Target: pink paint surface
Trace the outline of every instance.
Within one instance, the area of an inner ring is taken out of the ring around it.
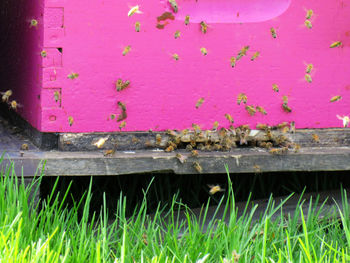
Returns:
[[[338,0],[309,1],[277,0],[178,0],[179,11],[162,30],[156,28],[157,19],[163,12],[171,10],[166,0],[131,1],[97,0],[77,1],[47,0],[45,4],[43,48],[49,52],[42,62],[41,112],[33,114],[32,119],[28,118],[31,123],[40,123],[39,130],[50,132],[106,132],[119,131],[119,124],[109,116],[120,113],[116,102],[121,101],[126,104],[128,117],[124,131],[140,131],[190,128],[192,123],[197,123],[204,129],[211,129],[215,120],[225,127],[230,126],[224,115],[229,112],[235,120],[234,125],[249,124],[253,127],[258,123],[274,124],[286,121],[295,121],[297,128],[318,128],[341,127],[342,123],[335,115],[350,115],[350,76],[349,72],[350,50],[350,3]],[[261,106],[267,110],[267,116],[258,113],[251,117],[242,105],[237,105],[237,96],[240,92],[248,95],[248,105]],[[230,57],[236,56],[242,47],[247,45],[251,46],[246,56],[239,60],[235,68],[230,66]],[[115,90],[115,81],[119,78],[131,81],[130,87],[120,93]],[[304,78],[307,63],[313,63],[312,83],[307,83]],[[307,9],[313,9],[312,29],[306,28],[304,24]],[[292,113],[285,113],[281,107],[283,94],[288,96]],[[138,4],[142,13],[127,17],[130,7]],[[203,20],[209,24],[208,32],[203,34],[198,23]],[[27,108],[33,108],[25,97],[22,115],[29,116]],[[335,49],[328,48],[333,41],[342,41],[343,45]],[[121,53],[126,45],[131,45],[131,50],[125,57]],[[330,98],[336,95],[342,95],[341,101],[330,103]],[[196,110],[195,104],[202,96],[205,100],[202,106]],[[277,39],[271,38],[270,27],[277,29]],[[72,72],[80,74],[76,80],[66,78]],[[134,23],[141,22],[141,32],[135,32]],[[190,14],[190,25],[184,25],[184,16]],[[249,60],[257,50],[261,55],[254,61]],[[272,83],[278,84],[280,90],[277,94],[272,89]],[[54,93],[59,92],[61,101],[55,102]],[[182,35],[176,40],[173,35],[179,29]],[[203,46],[209,51],[206,57],[200,51]],[[176,52],[180,58],[177,62],[171,57]],[[68,120],[70,115],[75,122],[70,126]]]

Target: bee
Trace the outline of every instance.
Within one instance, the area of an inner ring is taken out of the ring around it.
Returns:
[[[212,130],[216,131],[217,130],[219,125],[218,121],[215,121],[213,125],[213,126]]]
[[[150,140],[146,140],[145,142],[145,146],[148,148],[150,148],[154,146],[152,142]]]
[[[335,41],[337,42],[333,42],[330,46],[330,48],[333,48],[338,47],[342,45],[342,42],[340,41]]]
[[[238,60],[244,56],[245,56],[250,47],[251,46],[246,45],[248,46],[244,46],[240,51],[238,54],[237,59]]]
[[[199,154],[197,150],[192,150],[191,152],[191,156],[194,157],[198,157]]]
[[[272,84],[272,88],[274,90],[272,91],[279,92],[279,88],[277,84]]]
[[[68,119],[69,125],[72,126],[74,122],[74,120],[72,116],[69,116]]]
[[[178,6],[176,1],[174,0],[168,0],[175,14],[176,13],[178,12]]]
[[[111,120],[114,120],[116,118],[116,114],[111,114],[110,117]]]
[[[330,100],[330,102],[334,102],[338,101],[342,99],[342,96],[338,95],[337,96],[333,96]]]
[[[307,19],[307,21],[306,19],[304,23],[305,25],[308,29],[312,29],[312,22],[311,21]]]
[[[169,145],[165,150],[165,152],[170,152],[174,151],[174,149],[173,145]]]
[[[131,48],[131,46],[129,45],[127,46],[123,49],[122,55],[124,56],[130,52]]]
[[[128,17],[130,17],[136,13],[138,14],[142,14],[142,12],[140,10],[139,5],[138,5],[131,7],[129,11],[128,12]]]
[[[142,235],[142,240],[145,246],[146,245],[147,247],[148,243],[147,238],[147,234],[145,233],[143,234]]]
[[[288,104],[288,96],[285,95],[282,97],[283,103]]]
[[[115,149],[108,149],[110,150],[105,150],[103,154],[105,156],[109,156],[114,154],[115,153]]]
[[[172,55],[172,58],[176,61],[180,60],[179,59],[179,55],[175,53]]]
[[[261,173],[261,169],[259,165],[254,165],[253,168],[255,173]]]
[[[201,166],[198,162],[195,162],[194,161],[193,166],[196,170],[198,173],[202,173],[203,171],[202,167]]]
[[[140,139],[136,138],[138,137],[133,136],[131,141],[132,141],[133,144],[139,143],[140,141]]]
[[[306,73],[305,76],[305,80],[309,83],[311,83],[312,82],[312,78],[310,74]]]
[[[17,110],[18,107],[22,107],[22,105],[18,103],[17,102],[16,100],[12,100],[10,103],[10,108],[14,110]]]
[[[232,255],[233,263],[235,263],[239,262],[239,260],[241,256],[241,255],[236,252],[236,251],[235,249],[232,253]]]
[[[162,138],[160,134],[157,134],[156,137],[156,144],[159,145],[161,144]]]
[[[119,129],[122,130],[126,125],[126,121],[122,121],[119,126]]]
[[[284,111],[289,113],[293,111],[292,110],[288,105],[287,103],[283,103],[282,106],[282,107]]]
[[[213,195],[218,192],[222,192],[226,190],[224,189],[223,189],[219,186],[221,185],[209,185],[207,186],[211,189],[209,191],[210,195]]]
[[[43,50],[40,52],[41,57],[45,58],[46,56],[47,58],[47,51]]]
[[[140,32],[140,26],[141,26],[140,22],[135,22],[135,30],[136,32]]]
[[[60,92],[59,91],[55,91],[54,93],[54,97],[56,104],[60,99]]]
[[[260,52],[258,51],[256,52],[255,52],[251,59],[251,61],[253,61],[260,56]]]
[[[295,133],[296,129],[295,127],[295,123],[293,120],[290,124],[290,129],[291,133]]]
[[[273,155],[279,155],[286,154],[288,150],[288,147],[283,147],[281,148],[274,148],[269,150],[269,153]]]
[[[312,9],[308,9],[310,10],[306,10],[306,17],[304,18],[308,19],[312,19],[310,18],[312,17],[314,13]]]
[[[230,63],[232,68],[234,68],[236,65],[236,57],[232,56],[230,59]]]
[[[267,124],[262,124],[260,123],[256,125],[256,129],[261,130],[265,130],[269,127],[268,126]]]
[[[109,138],[109,136],[108,136],[104,138],[101,138],[96,142],[92,144],[94,145],[98,148],[101,148]]]
[[[73,80],[74,79],[78,78],[79,76],[79,74],[77,73],[71,72],[73,73],[71,73],[67,76],[68,78]]]
[[[276,30],[272,27],[270,29],[271,34],[273,38],[276,38],[277,36]]]
[[[230,123],[234,123],[234,121],[231,115],[227,113],[226,112],[225,117]]]
[[[178,153],[177,152],[176,157],[182,165],[183,164],[186,162],[186,156],[185,158],[182,154]]]
[[[222,146],[219,144],[215,143],[214,145],[213,143],[213,150],[219,151],[222,150]]]
[[[120,115],[118,116],[117,121],[118,122],[125,120],[127,117],[126,108],[125,104],[119,101],[118,102],[118,106],[120,107],[121,111],[122,111]]]
[[[188,151],[192,151],[193,150],[193,146],[191,144],[187,144],[186,147],[187,152]]]
[[[245,108],[249,114],[249,115],[254,116],[256,112],[257,111],[253,108],[255,107],[251,105],[247,105]]]
[[[247,97],[244,93],[240,93],[237,98],[237,104],[240,105],[242,101],[245,105],[247,102]]]
[[[200,24],[202,33],[205,33],[203,34],[207,33],[208,25],[203,21],[201,21]]]
[[[282,129],[288,126],[288,122],[283,122],[281,123],[276,125],[277,130],[278,129]]]
[[[35,19],[31,19],[30,22],[30,27],[29,25],[30,29],[32,27],[37,27],[38,25],[38,21]]]
[[[130,81],[129,80],[123,81],[120,79],[118,79],[116,83],[116,87],[117,91],[121,91],[125,89],[130,85]]]
[[[343,122],[343,126],[344,128],[349,126],[350,118],[347,116],[342,116],[344,117],[337,115],[336,115],[338,119],[342,120]]]
[[[293,145],[294,151],[295,153],[299,152],[300,148],[301,148],[300,144],[298,144],[294,143]]]
[[[206,48],[203,47],[201,48],[200,49],[201,52],[205,57],[207,54],[208,53]]]
[[[22,144],[20,149],[23,150],[29,150],[29,148],[28,144],[24,143]]]
[[[307,64],[306,69],[306,73],[310,74],[313,69],[313,64]]]
[[[179,30],[177,30],[174,35],[175,39],[176,39],[180,37],[181,33]]]
[[[190,21],[190,17],[191,16],[187,15],[185,17],[185,25],[188,25]]]
[[[312,134],[312,138],[314,142],[319,143],[320,141],[319,136],[316,134]]]
[[[2,94],[2,101],[4,102],[8,102],[10,97],[10,95],[11,97],[13,93],[12,90],[8,90],[5,92],[1,92],[0,94]]]
[[[198,100],[195,106],[197,110],[204,102],[204,98],[203,97],[199,99]]]
[[[256,111],[257,111],[263,114],[263,115],[267,115],[267,114],[266,110],[262,107],[260,106],[256,106]]]
[[[192,125],[193,130],[194,128],[195,133],[200,133],[201,131],[201,130],[200,126],[194,123]]]

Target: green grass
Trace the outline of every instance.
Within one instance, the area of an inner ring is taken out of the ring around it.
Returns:
[[[257,222],[252,219],[257,207],[247,209],[253,205],[248,203],[243,215],[238,218],[234,194],[230,186],[225,195],[219,201],[219,206],[226,208],[222,218],[229,214],[228,224],[219,219],[212,220],[207,213],[210,201],[204,207],[200,220],[194,216],[189,208],[174,197],[172,202],[166,207],[159,205],[152,217],[148,216],[147,197],[149,189],[145,189],[143,202],[127,217],[127,202],[122,193],[118,199],[114,218],[108,218],[106,195],[100,213],[90,211],[92,194],[91,189],[92,183],[83,198],[74,202],[71,208],[66,207],[65,201],[70,194],[70,186],[63,192],[54,191],[58,184],[55,184],[50,195],[41,202],[40,207],[30,200],[30,193],[40,184],[41,176],[30,186],[19,184],[12,165],[5,171],[1,171],[0,186],[0,262],[157,262],[274,262],[350,262],[350,210],[345,195],[341,211],[339,208],[340,220],[333,214],[319,219],[319,212],[316,208],[317,200],[307,204],[300,201],[293,216],[283,214],[283,203],[277,206],[271,197],[267,209]],[[185,215],[185,220],[181,221],[177,218],[181,210]],[[308,216],[304,214],[302,207],[308,207]],[[209,224],[205,232],[203,222]],[[228,186],[232,185],[228,176]],[[277,219],[272,217],[278,213]]]

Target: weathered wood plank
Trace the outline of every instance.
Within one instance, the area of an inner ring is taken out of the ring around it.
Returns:
[[[7,153],[8,157],[15,162],[16,167],[26,166],[27,173],[32,173],[35,166],[42,160],[46,160],[45,175],[52,176],[116,175],[163,171],[173,172],[177,174],[193,174],[197,173],[193,166],[193,162],[198,162],[201,166],[204,174],[213,174],[226,173],[224,165],[228,165],[230,173],[247,173],[266,172],[289,171],[325,171],[350,170],[350,147],[312,147],[308,148],[303,148],[297,153],[291,152],[287,154],[274,156],[270,154],[265,150],[258,148],[244,148],[238,149],[228,152],[201,152],[198,157],[191,157],[188,152],[181,152],[187,159],[186,163],[182,164],[176,157],[176,153],[168,153],[156,151],[142,151],[126,152],[118,151],[112,156],[105,157],[102,152],[65,152],[53,151],[37,153],[31,152],[25,152],[23,156],[16,152],[11,152]]]

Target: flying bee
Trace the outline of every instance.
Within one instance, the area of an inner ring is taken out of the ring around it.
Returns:
[[[306,73],[310,74],[313,69],[313,64],[309,63],[311,64],[307,64],[306,69]]]
[[[230,59],[230,63],[232,68],[234,68],[236,65],[236,57],[232,56]]]
[[[30,29],[32,27],[37,27],[38,25],[38,21],[35,19],[31,19],[30,22],[30,27],[29,25]]]
[[[192,150],[191,152],[191,156],[194,157],[198,157],[199,154],[197,150]]]
[[[19,108],[23,106],[22,105],[18,103],[17,102],[16,100],[12,100],[10,103],[10,108],[16,111],[18,107]]]
[[[179,55],[175,53],[172,55],[172,58],[176,61],[180,60],[179,59]]]
[[[279,88],[277,84],[272,84],[272,88],[274,90],[272,91],[279,92]]]
[[[205,57],[207,54],[208,53],[206,48],[203,47],[201,48],[200,49],[201,52]]]
[[[311,83],[312,82],[312,78],[310,74],[306,73],[305,76],[305,80],[309,83]]]
[[[2,94],[2,101],[4,102],[8,102],[10,97],[10,95],[11,97],[13,93],[12,90],[8,90],[5,92],[1,92],[0,94]]]
[[[240,93],[237,98],[237,104],[240,105],[242,101],[245,105],[247,102],[247,97],[244,93]]]
[[[314,13],[312,9],[308,9],[310,10],[306,10],[306,17],[304,18],[308,19],[312,19],[310,18],[312,17]]]
[[[253,61],[260,56],[260,52],[258,51],[254,53],[251,59],[251,61]]]
[[[338,47],[342,45],[342,42],[340,41],[335,41],[337,42],[333,42],[330,46],[330,48],[333,48]]]
[[[135,30],[136,32],[140,32],[140,26],[141,26],[140,22],[135,22]]]
[[[207,33],[208,25],[203,21],[201,21],[200,24],[202,33],[205,33],[203,34]]]
[[[219,125],[218,121],[215,121],[213,125],[213,126],[212,130],[216,131],[217,130]]]
[[[119,128],[121,131],[124,127],[125,128],[126,125],[126,121],[122,121],[119,126]]]
[[[203,171],[202,167],[201,166],[198,162],[195,162],[194,161],[193,166],[196,170],[198,173],[202,173]]]
[[[176,13],[178,12],[178,6],[176,1],[174,0],[168,0],[175,14]]]
[[[256,111],[257,111],[263,114],[263,115],[267,115],[267,114],[266,110],[262,107],[260,106],[256,106]]]
[[[188,25],[190,21],[190,17],[191,16],[187,15],[185,17],[185,25]]]
[[[284,111],[289,113],[293,111],[292,110],[288,105],[287,103],[283,103],[282,106],[282,107]]]
[[[344,117],[337,115],[336,116],[337,118],[343,121],[343,126],[344,128],[349,126],[350,119],[349,116],[342,116]]]
[[[312,22],[311,21],[307,19],[307,21],[306,19],[304,23],[305,25],[308,29],[312,29]]]
[[[161,144],[162,138],[160,134],[157,134],[156,137],[156,144],[159,145]]]
[[[47,51],[43,50],[40,52],[41,57],[45,58],[46,56],[47,58]]]
[[[330,102],[334,102],[338,101],[342,99],[342,96],[338,95],[337,96],[333,96],[330,100]]]
[[[312,138],[314,142],[319,143],[320,141],[319,136],[316,134],[312,134]]]
[[[130,52],[131,50],[131,46],[129,45],[125,47],[124,48],[122,54],[124,56]]]
[[[211,189],[209,191],[210,195],[213,195],[218,192],[223,192],[226,190],[224,189],[223,189],[219,186],[221,185],[209,185],[207,186]]]
[[[109,138],[109,136],[108,136],[104,138],[101,138],[96,142],[92,144],[94,145],[98,148],[101,148]]]
[[[55,91],[54,93],[54,97],[56,104],[60,99],[60,92],[59,91]]]
[[[138,5],[131,7],[129,11],[128,12],[128,17],[130,17],[136,13],[138,14],[142,14],[142,12],[140,10],[139,5]]]
[[[248,46],[244,46],[240,51],[238,54],[237,59],[238,60],[244,56],[245,56],[250,47],[251,46],[246,45]]]
[[[231,115],[227,113],[226,112],[225,117],[230,123],[234,123],[234,121]]]
[[[176,39],[180,37],[181,33],[179,30],[177,30],[174,35],[175,39]]]
[[[22,144],[20,149],[23,150],[29,150],[29,148],[28,144],[24,143],[25,144]]]
[[[246,105],[245,109],[246,109],[249,114],[249,115],[254,116],[256,112],[256,109],[255,111],[254,106],[250,105]]]
[[[78,78],[79,76],[79,74],[77,73],[71,72],[73,73],[71,73],[67,76],[68,78],[73,80],[74,79]]]
[[[203,97],[199,99],[198,100],[195,106],[197,110],[204,102],[204,98]]]
[[[184,164],[186,161],[186,157],[179,153],[177,153],[176,156],[177,160],[178,159],[181,164]]]
[[[271,34],[273,38],[276,38],[277,36],[276,30],[272,27],[270,29]]]
[[[74,122],[74,120],[72,116],[69,116],[68,119],[69,125],[72,126]]]
[[[268,126],[267,124],[263,124],[259,123],[256,125],[256,129],[261,130],[265,130],[269,127]]]

